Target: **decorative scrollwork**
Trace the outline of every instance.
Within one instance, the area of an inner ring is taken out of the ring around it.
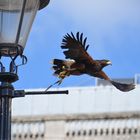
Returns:
[[[26,64],[27,62],[27,57],[23,55],[23,47],[18,44],[6,43],[1,43],[0,45],[0,72],[9,72],[17,74],[18,70],[18,67]],[[7,64],[6,63],[6,68],[4,64],[3,62],[6,62],[4,60],[2,63],[2,59],[1,58],[8,58],[6,57],[10,58],[10,62],[8,67],[9,69],[10,70],[6,71]]]
[[[10,67],[9,71],[13,73],[17,73],[18,71],[18,67],[26,64],[27,62],[27,57],[23,55],[20,55],[20,56],[18,55],[14,57],[11,57],[11,60]],[[22,59],[21,60],[21,63],[17,64],[16,65],[16,60],[18,56]]]
[[[7,72],[9,72],[17,74],[18,70],[18,67],[26,64],[27,62],[27,57],[24,55],[18,55],[14,56],[9,56],[11,60],[9,66],[9,71]],[[0,72],[5,72],[6,70],[2,62],[0,60]],[[21,59],[21,60],[22,61],[17,63],[16,61],[18,57]]]

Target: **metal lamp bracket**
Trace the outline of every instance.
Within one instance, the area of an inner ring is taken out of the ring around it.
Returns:
[[[18,71],[18,67],[26,64],[27,62],[27,57],[24,55],[19,55],[21,56],[18,55],[14,57],[10,57],[11,59],[10,67],[9,71],[13,73],[16,73],[16,75]],[[16,64],[16,60],[18,56],[19,57],[21,58],[21,62],[18,64]]]
[[[9,71],[8,72],[17,74],[18,71],[18,67],[26,64],[27,62],[27,57],[26,56],[21,54],[22,55],[10,56],[9,56],[11,60],[10,63],[9,67]],[[0,61],[0,72],[6,72],[6,69],[1,60]],[[16,61],[19,56],[20,60],[19,62],[16,62]]]

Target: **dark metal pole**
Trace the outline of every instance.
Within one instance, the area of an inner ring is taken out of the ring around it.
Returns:
[[[0,140],[11,140],[11,106],[12,98],[11,89],[8,89],[12,86],[8,87],[4,87],[2,86],[6,84],[7,86],[7,83],[2,83],[1,87],[0,100]],[[3,88],[5,89],[2,89]]]
[[[5,73],[0,73],[0,79],[1,83],[0,88],[0,140],[11,140],[11,108],[12,98],[14,94],[14,88],[11,83],[17,80],[18,78],[16,74],[4,72]]]
[[[10,125],[11,121],[11,98],[7,97],[2,97],[0,100],[2,101],[0,101],[1,103],[1,108],[0,123],[0,140],[11,140],[11,123]]]
[[[11,83],[12,83],[18,80],[18,75],[10,72],[0,72],[0,83],[1,81],[0,90],[0,140],[11,140],[11,112],[12,98],[20,97],[24,97],[26,95],[41,95],[61,94],[68,94],[68,90],[60,91],[27,91],[29,92],[22,90],[14,90],[14,88]]]
[[[25,91],[25,95],[43,95],[48,94],[46,95],[59,94],[68,94],[68,90],[59,90],[61,91],[57,90],[59,91]]]

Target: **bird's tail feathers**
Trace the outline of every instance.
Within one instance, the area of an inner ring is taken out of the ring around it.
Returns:
[[[58,77],[60,80],[65,78],[65,77],[70,75],[70,67],[73,62],[74,61],[69,60],[65,60],[55,59],[53,61],[53,66],[51,67],[55,70],[54,71],[53,75]]]
[[[52,68],[54,71],[53,75],[57,76],[63,71],[64,67],[65,67],[64,60],[57,59],[53,59],[52,62],[53,65]]]
[[[111,80],[110,81],[112,84],[113,85],[118,89],[121,91],[126,92],[133,90],[135,87],[135,85],[133,84],[129,84],[121,83]]]
[[[64,65],[64,60],[57,59],[53,59],[52,62],[53,65],[62,66]]]

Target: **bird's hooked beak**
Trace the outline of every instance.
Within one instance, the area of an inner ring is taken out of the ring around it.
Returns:
[[[112,65],[112,62],[111,61],[107,61],[107,65]]]

